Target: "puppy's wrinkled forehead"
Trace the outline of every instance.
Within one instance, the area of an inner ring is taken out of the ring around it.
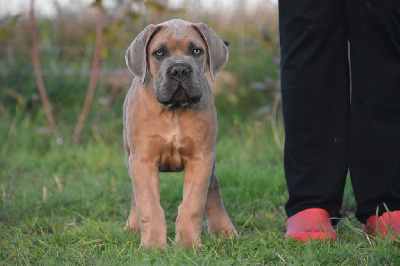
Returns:
[[[163,27],[152,39],[149,47],[151,50],[165,48],[171,53],[183,53],[187,52],[190,47],[204,48],[206,45],[204,40],[191,23],[185,21],[179,20],[172,20],[165,23],[159,25]]]

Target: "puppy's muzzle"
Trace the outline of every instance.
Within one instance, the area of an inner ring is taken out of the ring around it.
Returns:
[[[193,71],[192,67],[188,64],[184,63],[174,63],[167,69],[166,74],[169,86],[165,89],[169,90],[161,93],[163,97],[157,97],[157,100],[164,105],[170,107],[182,107],[186,106],[190,104],[194,104],[199,102],[202,96],[201,90],[194,87],[198,86],[194,84],[193,78]]]
[[[181,82],[188,77],[189,77],[191,71],[192,71],[190,66],[186,64],[182,63],[178,63],[173,65],[167,70],[169,77],[179,82]]]

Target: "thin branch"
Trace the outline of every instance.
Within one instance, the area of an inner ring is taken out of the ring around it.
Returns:
[[[9,127],[13,126],[12,125],[11,119],[10,118],[6,109],[0,99],[0,111],[4,119]]]
[[[29,23],[32,45],[32,55],[35,73],[37,83],[40,95],[45,111],[48,120],[51,128],[52,133],[58,138],[59,134],[49,101],[47,95],[46,91],[42,77],[40,62],[39,53],[38,54],[37,36],[35,27],[34,8],[34,0],[31,0],[30,14]]]
[[[106,102],[97,113],[96,115],[90,123],[90,125],[92,125],[99,121],[106,112],[109,107],[119,93],[121,88],[123,84],[123,82],[130,72],[126,71],[125,70],[118,78],[118,82],[115,83],[108,97]]]
[[[74,132],[73,139],[74,143],[78,142],[81,136],[82,131],[87,117],[89,113],[93,98],[99,75],[100,60],[101,54],[102,32],[103,34],[104,17],[105,9],[99,4],[99,15],[96,34],[96,39],[94,55],[93,60],[93,65],[90,82],[89,83],[88,90],[85,101],[84,105]]]
[[[279,150],[283,151],[284,147],[279,137],[278,131],[277,128],[277,123],[278,107],[281,102],[281,100],[280,96],[275,98],[273,102],[272,113],[271,126],[272,130],[273,138]]]

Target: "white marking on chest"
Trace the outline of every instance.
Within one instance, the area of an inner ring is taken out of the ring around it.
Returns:
[[[172,126],[167,134],[168,134],[166,139],[168,143],[172,143],[174,147],[179,147],[178,138],[180,134],[180,128],[179,121],[180,111],[177,111],[172,113],[170,118],[172,123]]]
[[[167,142],[169,143],[174,142],[174,144],[177,140],[178,135],[179,137],[180,131],[179,127],[177,127],[168,135]]]

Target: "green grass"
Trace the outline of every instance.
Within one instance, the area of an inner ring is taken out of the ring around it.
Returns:
[[[0,127],[1,156],[0,163],[0,264],[82,265],[99,264],[107,265],[136,264],[175,265],[188,264],[228,265],[257,264],[327,265],[331,264],[352,265],[400,265],[400,242],[396,240],[381,240],[368,237],[359,230],[360,225],[354,218],[355,203],[349,185],[346,190],[343,211],[348,220],[343,219],[337,228],[339,239],[337,243],[323,243],[316,241],[302,244],[283,238],[286,216],[283,208],[287,197],[282,164],[282,152],[277,149],[272,138],[268,121],[251,121],[236,123],[220,116],[220,133],[217,145],[217,173],[220,180],[223,198],[228,212],[240,236],[237,240],[209,238],[204,227],[203,250],[184,250],[173,244],[174,226],[178,206],[182,198],[182,174],[162,174],[160,184],[162,205],[165,211],[168,228],[169,248],[165,253],[155,250],[137,250],[141,238],[122,229],[128,215],[131,196],[131,184],[125,165],[120,132],[90,135],[82,145],[73,145],[68,142],[61,146],[56,145],[52,137],[34,134],[34,125],[24,120],[10,131],[1,120]],[[113,135],[115,140],[110,143],[108,135]]]

